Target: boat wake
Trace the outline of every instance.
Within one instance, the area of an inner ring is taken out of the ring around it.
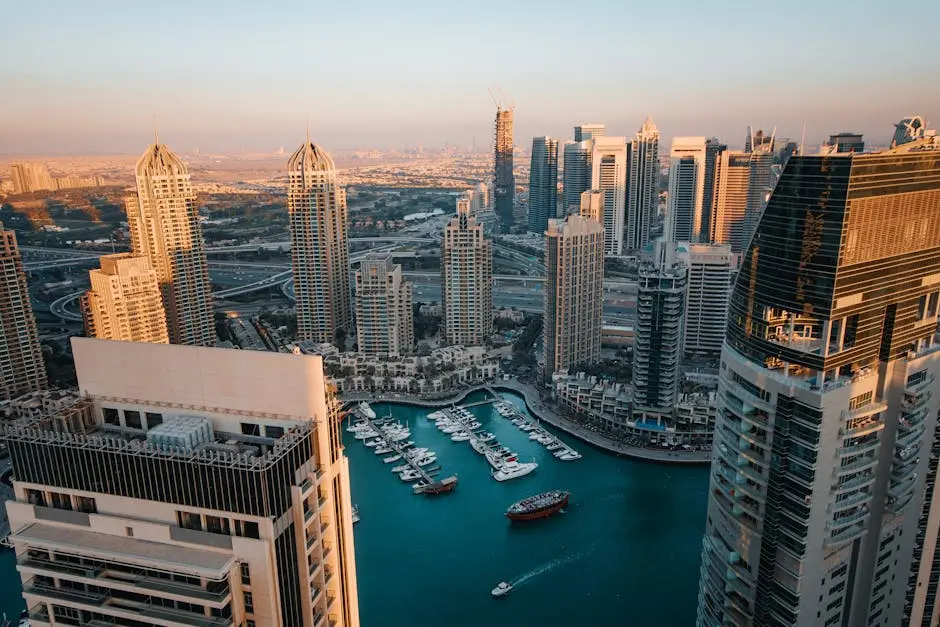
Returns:
[[[513,587],[516,588],[538,576],[555,569],[575,562],[586,557],[591,554],[596,550],[596,542],[587,547],[570,555],[553,559],[538,566],[511,581]]]

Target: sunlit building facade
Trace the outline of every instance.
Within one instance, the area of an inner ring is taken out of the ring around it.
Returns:
[[[100,257],[100,268],[89,272],[90,288],[81,300],[86,336],[104,339],[143,342],[168,343],[169,339],[164,309],[156,274],[147,257],[126,253],[119,253]]]
[[[660,175],[659,150],[660,134],[652,118],[648,117],[630,143],[625,225],[624,249],[628,251],[638,251],[644,249],[649,242],[649,235],[652,221],[658,213],[659,183]]]
[[[493,257],[492,244],[484,235],[483,226],[471,215],[466,205],[458,203],[456,214],[445,227],[442,244],[441,285],[444,325],[444,341],[451,345],[475,346],[484,344],[491,336],[493,331]]]
[[[414,341],[412,299],[412,284],[403,280],[401,265],[393,263],[391,254],[373,254],[363,259],[356,273],[356,292],[355,296],[356,312],[357,340],[359,352],[366,355],[374,356],[378,355],[399,356],[412,352]]]
[[[593,138],[591,190],[602,192],[604,200],[603,222],[605,245],[605,253],[609,255],[622,255],[623,249],[624,223],[628,158],[627,142],[624,137],[602,136]]]

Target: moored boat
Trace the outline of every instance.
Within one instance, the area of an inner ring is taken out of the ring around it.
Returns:
[[[491,474],[494,479],[501,482],[527,475],[534,471],[538,466],[537,462],[524,463],[520,463],[516,461],[505,461],[499,469],[494,469]]]
[[[374,411],[366,401],[361,401],[358,406],[359,411],[366,417],[373,420],[377,417]]]
[[[413,486],[413,490],[415,494],[423,494],[434,495],[448,493],[452,491],[456,487],[457,481],[457,476],[451,476],[439,481],[434,481],[430,483],[422,482]]]
[[[537,494],[518,501],[508,508],[505,515],[511,520],[515,521],[530,520],[548,517],[565,507],[568,503],[570,495],[568,491],[555,490]]]
[[[383,459],[384,464],[385,463],[392,463],[400,460],[402,455],[398,454],[394,455],[390,456]]]

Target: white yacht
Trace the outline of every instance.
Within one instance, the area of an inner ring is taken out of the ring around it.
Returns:
[[[568,461],[580,459],[583,455],[572,449],[564,451],[561,455],[556,454],[559,460]]]
[[[376,439],[366,441],[365,444],[368,447],[373,448],[378,446],[384,443],[384,439],[380,438],[374,438]]]
[[[396,453],[396,454],[383,458],[383,463],[392,463],[400,460],[401,459],[401,455]]]
[[[513,588],[512,584],[507,582],[500,582],[491,592],[492,597],[501,597],[509,593]]]
[[[470,434],[465,431],[457,431],[451,436],[451,440],[455,442],[459,442],[466,441],[470,439]]]
[[[410,459],[414,458],[419,457],[429,452],[429,449],[425,447],[415,448],[408,451],[404,454]]]
[[[418,471],[411,468],[404,470],[400,475],[400,479],[403,481],[408,482],[414,481],[421,478],[423,476]]]
[[[419,466],[423,467],[436,462],[437,460],[436,455],[432,454],[428,454],[412,461]]]
[[[426,416],[426,418],[433,421],[437,421],[445,416],[442,411],[438,410],[431,413]]]
[[[377,431],[370,429],[367,430],[359,431],[354,434],[355,439],[363,440],[374,437],[378,436],[379,434]]]
[[[514,460],[504,462],[499,469],[494,469],[491,474],[494,479],[501,482],[524,476],[534,471],[538,466],[537,462],[521,463]]]
[[[466,426],[471,430],[480,428],[481,427],[481,423],[475,420],[473,420]]]
[[[385,443],[376,447],[374,451],[376,455],[382,455],[387,454],[393,451],[393,449]]]
[[[560,442],[557,440],[552,441],[554,442],[549,443],[546,447],[547,450],[552,451],[553,451],[564,448],[564,445]]]
[[[540,437],[535,440],[544,445],[548,445],[555,441],[553,437],[549,434],[545,433]]]
[[[392,472],[396,473],[400,473],[406,470],[411,467],[410,464],[405,463],[400,465],[393,468],[392,467]]]
[[[361,401],[358,406],[359,411],[365,416],[370,419],[375,419],[376,415],[374,411],[366,401]]]
[[[543,432],[539,430],[535,430],[531,432],[530,431],[529,439],[535,441],[539,439],[544,436],[544,432]]]
[[[357,421],[359,422],[352,423],[347,427],[347,431],[351,433],[356,433],[360,431],[371,429],[371,427],[368,422],[364,421]]]
[[[523,423],[519,428],[523,431],[528,432],[530,432],[538,428],[536,426],[530,423]]]

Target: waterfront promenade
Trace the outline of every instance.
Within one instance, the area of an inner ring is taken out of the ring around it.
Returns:
[[[551,407],[542,402],[537,389],[533,386],[513,380],[499,380],[488,384],[479,385],[464,389],[452,395],[433,399],[416,397],[399,393],[385,393],[363,392],[344,395],[340,397],[344,403],[365,401],[370,402],[386,402],[399,403],[424,407],[440,407],[460,402],[472,393],[489,389],[512,391],[522,396],[530,412],[539,419],[577,438],[609,453],[657,463],[682,464],[708,464],[711,460],[711,451],[674,451],[650,448],[634,447],[597,433],[578,423],[560,415]]]

